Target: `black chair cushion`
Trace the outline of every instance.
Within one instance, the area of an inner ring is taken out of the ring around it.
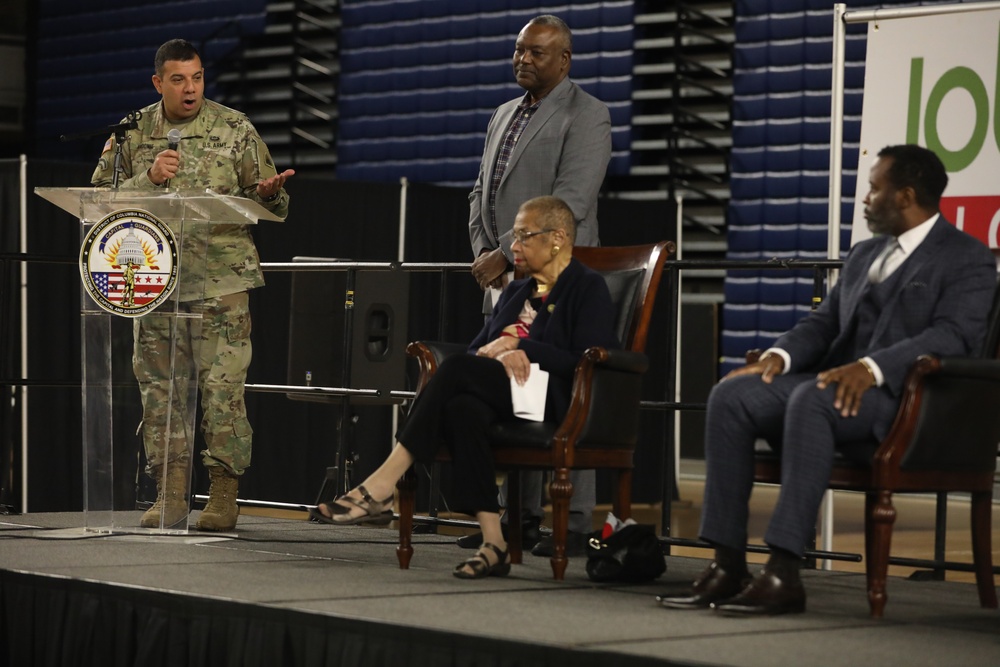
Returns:
[[[490,442],[517,447],[535,447],[541,449],[549,448],[552,438],[556,431],[557,425],[546,422],[535,422],[519,419],[511,421],[494,423],[491,427],[488,435]]]

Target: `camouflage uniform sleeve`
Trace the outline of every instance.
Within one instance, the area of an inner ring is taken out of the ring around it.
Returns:
[[[241,168],[240,181],[240,186],[246,197],[259,203],[277,216],[285,218],[288,212],[289,196],[283,187],[279,192],[277,198],[272,201],[265,201],[256,193],[256,185],[262,180],[275,176],[277,172],[269,150],[256,130],[248,121],[249,132],[246,139]]]
[[[153,190],[159,187],[151,182],[145,170],[138,174],[133,174],[131,146],[140,140],[137,133],[129,132],[122,148],[122,156],[121,163],[123,170],[122,179],[119,183],[119,189],[126,189]],[[113,176],[115,147],[114,149],[115,139],[113,134],[105,144],[97,166],[91,177],[91,184],[98,187],[111,187],[113,183]]]

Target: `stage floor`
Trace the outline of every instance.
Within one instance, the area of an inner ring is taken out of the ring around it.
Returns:
[[[268,617],[287,611],[297,618],[320,617],[329,634],[342,622],[376,642],[403,637],[414,664],[435,664],[434,653],[444,651],[443,645],[482,646],[487,664],[644,664],[761,666],[802,665],[845,666],[904,664],[910,667],[948,665],[995,667],[1000,663],[1000,611],[981,609],[972,583],[922,582],[890,577],[885,619],[869,619],[862,573],[807,571],[808,612],[802,615],[759,619],[722,618],[708,612],[667,611],[655,604],[655,593],[690,582],[707,562],[701,558],[668,557],[668,570],[658,581],[645,585],[596,585],[586,578],[583,559],[571,559],[565,582],[553,582],[548,559],[529,556],[508,577],[466,582],[452,577],[451,568],[470,553],[456,548],[453,536],[415,535],[412,568],[400,571],[395,556],[396,533],[393,529],[329,526],[296,520],[243,515],[233,538],[214,539],[198,532],[183,537],[120,535],[69,539],[55,537],[83,524],[82,514],[54,513],[4,517],[0,523],[0,592],[4,593],[7,618],[0,631],[12,633],[9,592],[13,587],[72,588],[75,583],[113,595],[148,596],[147,605],[168,604],[171,597],[213,605],[215,615],[228,603],[267,611]]]

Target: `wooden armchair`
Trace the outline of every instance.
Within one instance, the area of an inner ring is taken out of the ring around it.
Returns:
[[[574,490],[569,479],[569,469],[609,468],[616,471],[615,513],[624,520],[630,515],[631,479],[634,449],[637,442],[642,379],[648,364],[644,351],[649,325],[665,259],[675,249],[672,242],[626,247],[574,247],[574,257],[606,278],[617,313],[617,332],[624,348],[618,351],[596,347],[588,349],[576,367],[569,411],[561,424],[518,420],[495,424],[490,435],[496,470],[546,469],[555,471],[550,490],[552,499],[554,552],[551,562],[555,580],[562,580],[567,564],[565,551],[570,499]],[[397,554],[401,569],[407,569],[413,553],[411,542],[414,506],[415,480],[412,470],[398,482],[400,539]],[[464,345],[423,342],[412,342],[406,352],[417,359],[420,371],[416,392],[421,391],[446,355],[466,352]],[[509,547],[513,563],[521,563],[520,521],[509,522]],[[520,517],[519,475],[513,473],[509,478],[509,516]],[[442,447],[438,460],[447,461],[447,451]]]
[[[950,358],[918,357],[908,375],[898,413],[888,435],[879,444],[871,466],[862,466],[839,457],[834,462],[829,488],[865,492],[865,560],[868,598],[872,617],[882,617],[887,600],[886,586],[892,530],[896,515],[891,496],[895,492],[968,492],[971,496],[971,525],[974,567],[980,603],[985,609],[998,607],[993,577],[991,542],[992,497],[1000,434],[1000,291],[998,287],[989,318],[989,329],[981,358]],[[756,455],[755,481],[769,483],[781,483],[780,457],[768,452]],[[747,354],[748,362],[757,359],[758,350]]]

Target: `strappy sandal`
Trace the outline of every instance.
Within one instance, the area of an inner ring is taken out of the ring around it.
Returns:
[[[308,510],[310,517],[320,522],[335,525],[345,525],[368,524],[385,525],[393,520],[393,512],[391,508],[387,509],[391,504],[393,500],[392,496],[382,501],[376,501],[363,485],[358,485],[357,490],[361,494],[363,499],[359,500],[345,494],[328,503],[324,503]],[[364,514],[356,516],[350,514],[352,508],[344,503],[348,503],[363,510]],[[325,507],[330,514],[328,515],[321,511],[320,507]]]
[[[463,579],[478,579],[490,576],[507,576],[511,568],[511,564],[508,558],[508,551],[502,551],[492,543],[484,543],[474,556],[457,565],[453,573],[455,577]],[[487,548],[492,549],[499,559],[492,566],[483,550]],[[467,565],[471,572],[464,570]]]

